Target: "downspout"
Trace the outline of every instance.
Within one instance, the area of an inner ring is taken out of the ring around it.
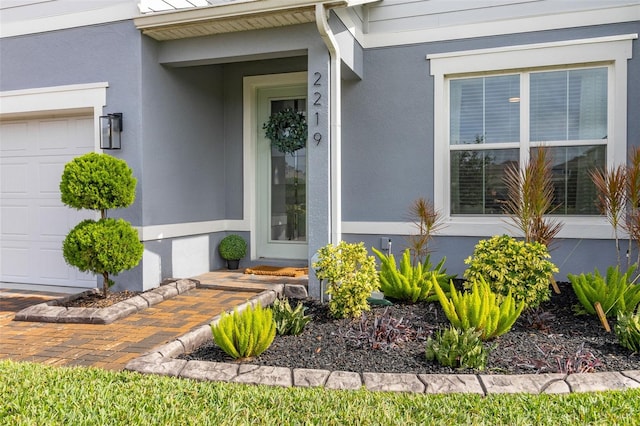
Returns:
[[[342,240],[341,195],[341,85],[340,65],[341,59],[338,44],[327,20],[327,11],[322,3],[318,3],[315,8],[316,24],[320,35],[328,49],[330,56],[330,80],[329,84],[330,96],[329,110],[330,128],[329,148],[330,152],[330,210],[331,229],[330,242],[335,245]]]

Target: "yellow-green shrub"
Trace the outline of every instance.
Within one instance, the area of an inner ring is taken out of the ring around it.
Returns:
[[[488,352],[484,347],[480,337],[480,333],[473,329],[462,331],[454,327],[451,327],[447,329],[436,333],[434,337],[427,340],[425,352],[427,360],[431,361],[435,360],[441,365],[456,368],[475,368],[482,371],[486,365],[488,357]]]
[[[260,355],[270,346],[274,339],[276,332],[276,328],[271,309],[263,309],[258,302],[255,308],[249,307],[239,313],[235,308],[233,314],[223,313],[219,321],[211,326],[214,342],[226,353],[234,358],[249,358]]]
[[[379,288],[379,280],[374,257],[369,256],[363,243],[347,243],[342,241],[336,246],[330,244],[318,250],[318,261],[312,265],[319,280],[327,282],[327,292],[331,297],[329,304],[330,313],[334,318],[359,317],[364,312],[370,309],[367,299],[371,293]]]
[[[558,272],[558,268],[549,260],[550,256],[546,246],[536,242],[527,243],[523,241],[519,241],[507,235],[502,235],[479,241],[475,248],[473,255],[464,261],[469,265],[463,276],[467,279],[467,288],[482,277],[493,291],[504,296],[511,293],[515,300],[525,302],[527,307],[536,307],[542,302],[550,299],[550,290],[549,285],[553,272]]]
[[[443,259],[433,268],[428,254],[422,263],[418,262],[414,267],[411,263],[411,256],[409,248],[405,250],[398,268],[393,254],[384,254],[375,248],[371,248],[381,262],[379,275],[380,281],[380,289],[386,297],[393,299],[414,303],[427,300],[432,301],[437,299],[434,292],[431,277],[434,276],[443,288],[448,292],[449,282],[452,277],[446,274],[446,270],[441,269],[446,259]]]
[[[632,312],[628,313],[619,313],[617,317],[617,322],[614,329],[620,345],[636,353],[640,353],[640,309],[635,313]]]
[[[432,278],[435,291],[446,316],[454,327],[462,330],[475,329],[480,332],[482,340],[487,340],[508,332],[521,313],[525,306],[524,301],[517,304],[509,292],[505,298],[493,292],[481,276],[472,286],[471,291],[458,293],[452,283],[450,287],[451,299],[447,297],[435,278]]]

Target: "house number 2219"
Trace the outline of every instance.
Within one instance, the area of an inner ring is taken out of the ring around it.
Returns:
[[[319,109],[316,107],[320,107],[323,105],[321,104],[322,94],[316,90],[313,94],[312,102],[312,106],[315,109]],[[315,87],[321,87],[322,74],[319,72],[315,72],[314,75],[315,79],[313,85]],[[322,139],[322,134],[319,132],[315,132],[313,135],[313,139],[316,143],[318,146]],[[313,114],[314,114],[315,118],[315,127],[319,127],[319,111],[315,110]]]

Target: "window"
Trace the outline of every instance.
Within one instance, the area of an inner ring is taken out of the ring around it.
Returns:
[[[506,195],[503,177],[507,167],[520,164],[520,159],[527,158],[530,151],[542,146],[548,146],[553,169],[555,214],[572,215],[597,215],[596,192],[589,175],[590,170],[606,166],[608,82],[608,66],[564,70],[523,72],[515,74],[449,79],[450,211],[451,215],[475,215],[502,214]]]
[[[427,55],[434,79],[434,203],[448,220],[442,235],[488,236],[512,230],[504,221],[502,208],[506,191],[502,180],[507,166],[526,164],[532,151],[544,147],[548,149],[552,159],[555,190],[555,214],[562,218],[564,225],[560,238],[611,238],[611,229],[595,206],[596,193],[588,172],[596,167],[607,167],[626,162],[627,148],[626,134],[627,122],[627,61],[631,56],[632,41],[638,34]],[[589,235],[585,235],[585,226],[589,227]]]

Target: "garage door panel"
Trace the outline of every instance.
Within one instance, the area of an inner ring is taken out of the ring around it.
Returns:
[[[0,124],[0,130],[2,134],[2,138],[0,138],[0,153],[13,156],[18,155],[26,155],[28,151],[33,149],[33,145],[34,139],[29,131],[29,122],[12,122]]]
[[[39,154],[49,155],[65,151],[69,145],[69,139],[72,134],[69,129],[69,124],[68,120],[42,120],[38,125],[38,146]]]
[[[58,198],[60,197],[59,185],[66,162],[64,158],[61,158],[56,161],[42,162],[38,170],[39,172],[39,191],[41,196],[54,195]]]
[[[3,247],[1,251],[2,255],[1,263],[2,269],[1,271],[6,281],[11,281],[24,282],[24,279],[27,279],[29,275],[29,249],[27,248],[25,242],[25,246],[21,247],[13,245],[5,247]]]
[[[59,248],[48,247],[48,244],[44,244],[39,250],[38,256],[40,260],[40,274],[39,278],[43,280],[70,280],[72,277],[72,272],[65,262],[60,262],[61,257],[63,259],[62,249],[58,247]]]
[[[13,195],[27,195],[29,183],[29,164],[25,162],[16,163],[12,164],[3,162],[0,173],[1,179],[0,190],[4,196],[2,197]]]
[[[2,219],[0,222],[0,234],[4,240],[4,238],[14,238],[21,237],[24,239],[28,238],[29,234],[29,223],[28,219],[29,209],[25,206],[7,206],[3,204],[0,210]]]

